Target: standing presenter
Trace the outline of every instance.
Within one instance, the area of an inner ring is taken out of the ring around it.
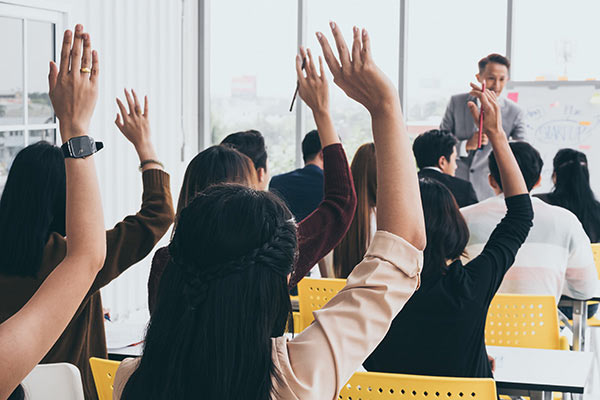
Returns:
[[[471,101],[476,102],[475,98],[467,93],[452,96],[447,107],[440,125],[440,129],[450,131],[455,135],[459,142],[457,147],[458,153],[456,176],[471,182],[480,201],[493,196],[494,193],[488,182],[489,177],[488,157],[492,149],[488,142],[487,136],[483,134],[482,143],[482,148],[478,150],[478,126],[474,123],[472,115],[467,103]],[[509,77],[510,61],[505,57],[499,54],[493,53],[481,59],[478,64],[479,71],[476,75],[477,81],[481,83],[485,82],[486,88],[494,92],[498,96],[501,109],[503,129],[508,139],[521,140],[525,139],[525,129],[522,110],[513,101],[499,97]]]

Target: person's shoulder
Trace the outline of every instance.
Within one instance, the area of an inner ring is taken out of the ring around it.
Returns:
[[[505,212],[506,207],[503,199],[497,196],[495,196],[483,200],[477,203],[459,209],[465,218],[473,217],[480,214],[488,214],[492,211],[497,209],[500,212]]]
[[[459,178],[455,176],[447,175],[448,176],[448,180],[450,181],[456,186],[462,189],[468,189],[472,187],[472,183],[471,182],[464,179]]]
[[[537,197],[532,197],[532,204],[536,218],[546,218],[567,229],[573,229],[580,228],[581,224],[576,215],[566,208],[559,206],[550,204]]]
[[[512,100],[507,98],[502,97],[501,107],[506,109],[510,113],[515,113],[522,112],[522,110],[520,106]]]
[[[450,103],[457,104],[466,104],[467,102],[470,98],[470,94],[468,93],[459,93],[461,94],[456,94],[451,96],[450,99]]]

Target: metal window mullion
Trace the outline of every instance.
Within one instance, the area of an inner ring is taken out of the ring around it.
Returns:
[[[406,63],[408,26],[408,0],[400,0],[400,12],[399,19],[400,17],[399,42],[399,63],[398,86],[398,91],[401,104],[406,119],[407,111],[406,101],[407,91],[407,84],[406,77],[407,67]]]
[[[29,142],[29,133],[28,124],[29,120],[28,111],[28,62],[27,64],[28,56],[28,45],[27,47],[28,39],[28,20],[24,18],[22,25],[23,32],[22,36],[23,44],[23,50],[22,54],[23,58],[23,104],[24,140],[24,146],[28,146]]]
[[[298,169],[302,166],[302,156],[301,145],[302,139],[305,129],[305,120],[304,118],[306,109],[304,103],[298,98],[296,103],[295,126],[295,164]],[[297,47],[303,46],[306,41],[307,19],[307,0],[298,0],[297,31]]]
[[[211,127],[210,120],[210,60],[210,0],[200,0],[198,4],[198,100],[198,152],[202,151],[212,143]]]
[[[510,60],[514,70],[514,61],[513,57],[514,53],[514,16],[515,18],[514,9],[514,0],[507,0],[507,11],[506,34],[506,57]]]

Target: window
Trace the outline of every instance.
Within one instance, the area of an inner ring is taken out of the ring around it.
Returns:
[[[591,78],[600,79],[600,53],[596,52],[597,40],[592,27],[597,26],[597,17],[600,12],[600,2],[593,0],[582,0],[574,2],[567,2],[559,0],[532,0],[528,1],[515,1],[514,38],[513,36],[515,66],[513,73],[513,80],[583,80]]]
[[[288,111],[296,83],[295,70],[297,5],[295,1],[261,0],[243,2],[235,0],[211,1],[210,34],[210,113],[212,140],[216,145],[228,134],[242,130],[257,129],[264,135],[269,155],[269,171],[271,176],[294,168],[295,152],[295,113]]]
[[[39,10],[16,6],[0,5],[0,37],[12,39],[0,41],[0,52],[9,62],[0,63],[0,191],[3,187],[12,161],[18,151],[29,144],[42,140],[54,143],[57,125],[48,95],[48,62],[57,58],[56,30],[62,30],[60,13]]]
[[[352,29],[355,24],[361,28],[367,28],[372,40],[372,50],[374,60],[392,81],[397,86],[399,71],[399,38],[400,2],[396,0],[373,0],[369,2],[367,7],[365,2],[361,0],[331,0],[327,1],[309,0],[307,10],[307,40],[306,45],[311,48],[314,56],[323,55],[320,46],[316,39],[315,32],[320,31],[326,35],[335,54],[338,55],[329,25],[330,20],[335,21],[342,31],[347,43],[351,46],[352,34]],[[333,124],[341,138],[349,159],[352,158],[357,148],[364,143],[372,141],[371,121],[368,113],[364,107],[348,97],[333,83],[328,69],[325,64],[326,72],[330,79],[330,102]],[[305,123],[306,132],[316,128],[312,114],[307,108]]]
[[[493,52],[504,54],[506,50],[506,33],[507,1],[488,0],[443,1],[434,0],[409,1],[407,18],[408,22],[406,64],[407,87],[405,114],[409,124],[423,126],[422,132],[427,127],[438,127],[450,97],[470,90],[469,83],[476,81],[477,63],[481,58]],[[479,29],[477,24],[484,24],[486,29]]]

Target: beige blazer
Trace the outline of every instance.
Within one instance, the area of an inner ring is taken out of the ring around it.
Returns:
[[[404,239],[385,231],[377,231],[363,260],[348,277],[346,286],[320,310],[314,312],[315,320],[310,326],[290,340],[284,337],[272,338],[272,358],[281,381],[274,380],[273,398],[311,400],[336,399],[342,387],[376,347],[384,337],[392,321],[418,287],[422,265],[423,254]],[[115,377],[113,399],[119,399],[128,379],[138,365],[138,359],[127,359],[122,362]]]

